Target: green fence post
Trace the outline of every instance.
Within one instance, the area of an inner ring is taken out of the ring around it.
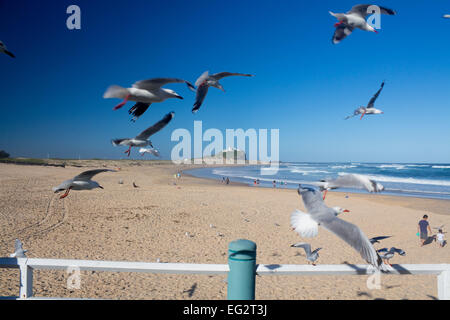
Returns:
[[[229,300],[255,300],[255,287],[256,265],[256,244],[250,240],[240,239],[230,242],[228,259],[229,269],[228,277],[227,298]]]

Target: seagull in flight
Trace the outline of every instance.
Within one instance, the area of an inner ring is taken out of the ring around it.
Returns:
[[[139,151],[139,153],[143,156],[147,153],[151,154],[157,157],[160,157],[160,155],[159,151],[153,148],[140,148]]]
[[[298,192],[302,199],[307,213],[297,210],[292,213],[290,221],[293,229],[302,237],[317,237],[319,225],[324,228],[333,233],[352,247],[370,264],[379,270],[386,270],[386,266],[384,265],[382,260],[365,234],[355,225],[337,217],[335,209],[327,207],[323,200],[319,190],[312,188],[299,186]]]
[[[110,86],[103,95],[104,98],[119,98],[124,100],[113,108],[114,111],[121,108],[129,101],[135,101],[137,102],[133,107],[129,109],[129,113],[134,117],[130,121],[136,121],[149,107],[153,103],[162,102],[169,98],[183,99],[184,98],[171,89],[163,88],[161,87],[170,83],[185,83],[191,91],[195,91],[195,87],[189,82],[185,80],[176,78],[154,78],[152,79],[138,81],[133,84],[131,88],[125,88],[115,85]]]
[[[25,253],[29,250],[24,250],[23,247],[22,242],[18,239],[16,239],[15,242],[15,252],[11,254],[10,253],[10,257],[15,258],[24,258],[26,257]]]
[[[148,145],[153,148],[152,141],[148,140],[150,136],[156,133],[165,127],[173,118],[175,113],[171,112],[164,116],[164,118],[140,133],[140,134],[133,138],[112,139],[112,143],[114,146],[123,145],[129,146],[128,150],[124,152],[127,153],[129,158],[131,151],[131,147],[144,147]]]
[[[352,7],[351,10],[346,13],[334,13],[330,11],[328,12],[340,21],[334,25],[336,29],[333,36],[332,41],[334,45],[340,42],[345,38],[352,33],[355,28],[367,31],[378,33],[378,31],[366,22],[366,17],[374,13],[373,6],[375,5],[365,4],[359,4]],[[397,13],[395,11],[381,6],[377,6],[379,9],[381,14],[391,15],[395,15]]]
[[[8,50],[5,44],[1,41],[0,42],[0,53],[4,53],[8,55],[13,58],[15,58],[15,56],[12,52],[8,51]]]
[[[319,255],[318,251],[322,249],[323,248],[318,248],[313,251],[311,251],[311,247],[310,244],[302,242],[301,242],[291,245],[291,247],[302,248],[305,250],[307,261],[308,259],[308,263],[311,262],[314,266],[316,265],[315,262],[319,257]]]
[[[206,71],[196,80],[195,85],[197,86],[196,99],[191,113],[196,113],[201,106],[205,98],[207,93],[210,86],[217,88],[225,92],[224,88],[219,82],[222,78],[230,76],[240,76],[253,77],[253,75],[249,74],[223,72],[210,75],[208,70]]]
[[[60,196],[60,199],[66,198],[71,190],[91,190],[97,188],[103,189],[103,187],[99,185],[99,183],[95,181],[91,180],[94,176],[100,173],[105,172],[111,171],[112,172],[116,172],[115,170],[107,169],[96,169],[92,170],[85,171],[71,179],[63,181],[59,186],[51,188],[55,194],[56,193],[66,190],[64,194]]]
[[[353,117],[358,115],[361,114],[360,120],[362,119],[365,114],[383,114],[384,112],[378,109],[374,108],[374,104],[384,86],[385,82],[383,81],[380,88],[374,95],[370,100],[367,106],[366,107],[362,106],[355,110],[353,114],[353,115],[348,116],[344,119],[346,120]]]
[[[309,183],[319,187],[320,191],[324,192],[323,199],[325,199],[328,190],[332,189],[345,188],[350,188],[365,189],[369,192],[380,192],[384,190],[384,186],[377,182],[368,178],[367,176],[358,174],[346,174],[332,180],[322,180],[319,182],[315,182]]]
[[[379,237],[374,237],[369,239],[369,240],[372,244],[379,243],[380,243],[380,240],[382,240],[392,237],[390,236],[377,236]]]

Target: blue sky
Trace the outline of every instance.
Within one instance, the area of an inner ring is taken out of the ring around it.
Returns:
[[[450,1],[386,1],[375,3],[397,10],[397,16],[383,16],[379,35],[359,30],[337,45],[331,43],[335,20],[327,11],[347,12],[357,1],[302,1],[296,0],[260,1],[245,0],[141,1],[30,1],[0,0],[0,38],[18,58],[0,55],[0,147],[14,156],[33,157],[92,158],[121,158],[125,149],[111,146],[111,138],[133,137],[172,110],[176,117],[165,129],[151,138],[166,160],[176,143],[170,141],[172,130],[179,128],[193,129],[193,120],[202,120],[204,130],[211,128],[225,129],[280,128],[280,159],[286,161],[444,162],[450,162],[450,110],[449,106],[450,76],[450,20],[441,18],[444,13],[450,13]],[[120,100],[101,98],[107,87],[113,84],[128,86],[138,80],[156,77],[179,77],[193,82],[205,69],[213,73],[224,71],[252,73],[254,78],[232,77],[221,80],[226,92],[211,88],[199,112],[193,116],[191,110],[195,95],[182,84],[167,85],[183,96],[184,100],[173,99],[153,105],[136,123],[130,122],[127,111],[132,103],[117,111],[111,110]],[[384,79],[387,83],[376,104],[386,114],[344,121],[344,117],[361,105],[365,105]],[[81,7],[81,30],[68,30],[66,8],[73,3]],[[140,158],[136,149],[131,157]]]

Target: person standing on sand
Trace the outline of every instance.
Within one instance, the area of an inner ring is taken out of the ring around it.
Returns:
[[[432,232],[430,226],[427,220],[428,220],[428,215],[424,215],[422,220],[419,221],[417,229],[420,237],[421,245],[422,247],[424,244],[424,243],[428,238],[428,230],[431,235]]]
[[[226,181],[227,186],[230,182],[230,180],[227,176]]]

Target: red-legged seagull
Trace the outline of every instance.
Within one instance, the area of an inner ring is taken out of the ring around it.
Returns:
[[[327,207],[322,199],[320,191],[316,189],[299,186],[298,192],[302,199],[307,213],[296,210],[291,215],[291,227],[302,237],[315,237],[318,233],[318,225],[333,233],[359,252],[362,258],[379,270],[387,270],[386,264],[385,266],[382,260],[365,234],[355,225],[337,217],[335,209]]]
[[[210,86],[217,88],[225,92],[224,88],[219,82],[222,78],[230,76],[242,76],[251,77],[254,75],[248,74],[224,72],[209,75],[209,71],[206,71],[196,80],[195,85],[197,86],[196,99],[191,113],[196,113],[201,106],[205,98],[207,93]]]
[[[385,82],[383,81],[380,88],[374,95],[370,100],[367,106],[366,107],[362,106],[355,110],[353,114],[353,115],[348,116],[344,119],[346,120],[353,117],[361,114],[360,120],[362,119],[364,115],[379,114],[383,114],[384,112],[378,109],[374,108],[374,104],[384,86]]]
[[[114,146],[122,145],[129,146],[128,150],[124,152],[130,156],[131,148],[134,147],[143,147],[150,146],[153,148],[152,141],[148,140],[150,136],[156,133],[165,127],[173,118],[175,113],[172,112],[165,115],[164,118],[140,133],[140,134],[133,138],[129,138],[115,139],[111,141]]]
[[[375,28],[368,24],[366,20],[366,16],[373,14],[373,12],[370,7],[375,5],[365,4],[359,4],[352,7],[351,10],[346,13],[334,13],[330,11],[328,12],[335,17],[340,21],[334,25],[336,29],[332,39],[332,43],[336,44],[352,33],[355,28],[367,31],[378,33]],[[381,14],[393,15],[397,14],[393,10],[379,6],[378,6]]]
[[[100,173],[109,171],[116,172],[115,170],[107,169],[96,169],[92,170],[85,171],[71,179],[64,181],[58,186],[52,188],[53,192],[57,193],[61,191],[65,191],[65,193],[59,197],[61,199],[66,198],[71,190],[91,190],[97,188],[103,189],[103,187],[99,185],[99,183],[95,181],[91,180],[94,176]]]
[[[190,90],[195,91],[195,87],[189,82],[183,79],[171,78],[156,78],[139,81],[133,84],[131,88],[126,88],[116,85],[110,86],[103,95],[104,98],[116,98],[125,99],[121,103],[114,107],[113,110],[121,109],[128,101],[135,101],[137,102],[133,107],[129,109],[129,114],[133,115],[132,121],[136,121],[149,107],[153,103],[162,102],[169,98],[183,99],[184,98],[171,89],[163,88],[161,87],[170,83],[186,83],[186,84]]]

